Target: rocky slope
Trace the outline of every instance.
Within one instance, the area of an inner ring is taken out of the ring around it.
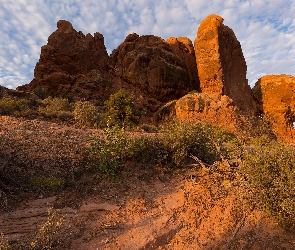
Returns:
[[[112,182],[108,179],[94,180],[91,172],[85,171],[82,149],[87,142],[88,135],[98,135],[99,131],[72,128],[54,123],[19,119],[5,116],[0,119],[1,160],[9,162],[4,171],[1,178],[9,188],[5,195],[1,190],[0,230],[10,242],[14,249],[22,249],[26,242],[31,242],[38,226],[48,220],[47,209],[53,207],[64,219],[61,229],[56,236],[60,242],[53,249],[164,249],[288,249],[294,249],[295,243],[294,235],[283,231],[279,226],[270,220],[262,213],[254,209],[251,197],[235,179],[216,171],[209,171],[195,164],[173,171],[160,166],[144,165],[127,163],[120,173],[118,182]],[[40,193],[32,190],[27,184],[34,179],[47,176],[66,179],[66,185],[59,191]]]

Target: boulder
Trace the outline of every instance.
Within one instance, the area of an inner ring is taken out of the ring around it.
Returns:
[[[263,77],[258,80],[252,90],[253,96],[257,103],[261,116],[265,119],[269,120],[272,124],[275,135],[276,133],[277,138],[283,141],[292,142],[294,143],[295,135],[295,131],[293,123],[295,122],[295,77],[290,75],[280,74],[282,75],[268,75]]]
[[[181,98],[176,102],[175,107],[175,113],[177,117],[181,120],[189,120],[199,122],[207,122],[213,125],[217,125],[226,129],[233,132],[237,132],[239,127],[241,127],[241,118],[238,112],[238,108],[234,106],[232,99],[225,95],[211,95],[204,93],[196,93],[192,94],[189,94]]]
[[[201,122],[209,123],[222,128],[230,132],[236,133],[242,136],[256,136],[260,134],[261,130],[261,124],[260,120],[254,117],[246,116],[235,106],[232,99],[225,95],[201,93],[194,93],[188,94],[181,98],[170,102],[160,108],[155,114],[154,119],[158,124],[176,117],[180,120],[189,120],[196,123]]]
[[[201,92],[211,94],[226,95],[232,99],[235,106],[236,106],[242,111],[255,113],[256,111],[255,104],[251,96],[251,90],[246,77],[247,67],[240,44],[235,35],[232,29],[223,24],[223,17],[213,14],[204,19],[200,24],[195,41],[196,58],[200,83]]]

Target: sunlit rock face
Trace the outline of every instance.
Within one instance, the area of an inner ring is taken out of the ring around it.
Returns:
[[[201,92],[211,94],[226,95],[232,99],[235,106],[244,111],[249,112],[256,112],[255,104],[251,96],[251,90],[246,77],[247,67],[240,44],[235,35],[232,29],[223,24],[223,17],[216,15],[210,15],[202,21],[199,27],[195,41],[195,52],[200,83]]]
[[[295,142],[295,131],[293,123],[295,122],[295,76],[286,75],[282,74],[283,75],[268,75],[261,78],[257,81],[253,89],[252,88],[253,96],[257,103],[262,116],[264,119],[268,119],[272,123],[274,132],[279,139],[284,141]]]

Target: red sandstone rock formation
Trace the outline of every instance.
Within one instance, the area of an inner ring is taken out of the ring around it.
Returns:
[[[168,38],[166,41],[170,46],[174,53],[185,62],[188,71],[190,83],[191,86],[195,87],[195,90],[200,90],[199,87],[199,80],[197,68],[195,55],[195,51],[192,43],[190,39],[186,37],[179,37],[177,38],[173,37]]]
[[[175,43],[170,38],[169,43],[156,36],[139,36],[135,33],[128,35],[125,40],[112,54],[109,59],[104,43],[104,37],[99,33],[95,33],[94,37],[89,34],[85,35],[81,32],[77,32],[68,21],[60,20],[57,24],[58,29],[49,36],[47,45],[41,47],[40,59],[35,68],[33,80],[29,84],[19,87],[17,90],[30,91],[40,86],[47,90],[48,95],[56,94],[61,95],[66,95],[75,99],[85,99],[94,101],[97,105],[103,105],[105,100],[109,98],[109,94],[117,92],[121,87],[133,93],[138,97],[138,105],[154,112],[160,107],[162,103],[185,95],[188,91],[199,88],[199,84],[193,46],[190,40],[186,38],[178,38]]]
[[[217,15],[210,15],[202,21],[198,30],[197,36],[195,40],[196,59],[200,81],[200,88],[203,93],[223,95],[229,96],[237,107],[244,111],[251,112],[255,112],[255,104],[251,96],[251,91],[246,78],[246,74],[247,68],[240,44],[232,30],[223,24],[223,18]]]
[[[258,105],[258,107],[263,117],[267,118],[272,123],[274,131],[278,139],[283,141],[294,142],[295,136],[295,129],[293,128],[293,124],[295,121],[295,76],[286,75],[282,74],[283,75],[268,75],[261,78],[257,81],[252,91],[254,97]]]
[[[250,126],[250,124],[246,124],[246,119],[239,114],[238,108],[234,105],[232,100],[228,96],[222,95],[211,95],[204,93],[193,93],[185,96],[176,101],[169,103],[161,108],[155,115],[156,122],[162,121],[171,119],[171,117],[175,116],[181,120],[188,120],[196,122],[207,122],[233,132],[238,132],[242,130],[246,126]]]
[[[106,75],[108,60],[108,55],[104,43],[104,37],[98,32],[93,35],[89,34],[85,35],[81,32],[77,32],[68,21],[60,20],[57,24],[58,29],[49,36],[47,45],[42,46],[41,51],[40,59],[35,68],[34,73],[34,78],[30,84],[18,87],[18,90],[30,91],[41,85],[50,94],[54,93],[59,94],[66,94],[75,97],[82,97],[88,99],[93,98],[93,90],[103,95],[102,90],[108,87],[108,81]],[[80,82],[83,82],[83,87],[80,89]],[[87,80],[83,79],[88,75]]]
[[[196,70],[193,72],[192,68],[196,68],[196,63],[191,60],[194,57],[192,49],[187,49],[185,44],[176,41],[178,48],[173,49],[174,45],[170,46],[166,41],[159,37],[150,35],[143,36],[139,36],[134,33],[129,35],[128,35],[124,42],[114,51],[110,57],[110,65],[112,68],[112,74],[129,83],[135,87],[140,89],[145,95],[158,101],[165,102],[183,96],[191,90],[199,87],[197,74]],[[189,65],[191,62],[193,65]]]

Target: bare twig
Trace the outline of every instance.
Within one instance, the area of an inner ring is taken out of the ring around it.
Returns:
[[[224,157],[222,153],[219,145],[212,139],[212,141],[216,148],[218,153],[219,153],[220,157],[222,161],[222,163],[224,163],[226,167],[230,168],[229,169],[231,168],[229,163],[227,159]]]
[[[244,226],[245,218],[246,220],[246,215],[244,215],[240,223],[240,224],[236,229],[234,233],[228,242],[226,248],[224,249],[229,250],[231,249],[229,248],[231,243],[234,239],[238,233],[240,229]]]
[[[203,169],[207,171],[210,169],[211,165],[205,163],[198,158],[198,157],[191,154],[190,157],[195,160],[195,161],[199,163],[199,164],[202,168]]]

